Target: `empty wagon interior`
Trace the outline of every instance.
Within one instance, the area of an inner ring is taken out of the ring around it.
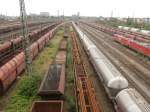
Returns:
[[[60,79],[61,69],[62,68],[61,65],[50,65],[48,72],[46,73],[44,78],[42,82],[40,87],[39,92],[40,96],[42,94],[49,94],[56,93],[58,89]]]
[[[32,108],[32,112],[62,112],[63,110],[63,101],[38,101],[34,103]]]

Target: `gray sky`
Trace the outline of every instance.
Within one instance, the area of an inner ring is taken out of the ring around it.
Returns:
[[[51,15],[57,15],[57,10],[61,11],[60,12],[60,14],[62,14],[64,9],[65,15],[68,15],[77,14],[78,10],[80,13],[80,15],[87,16],[101,16],[99,15],[106,16],[110,16],[112,10],[113,12],[113,16],[128,17],[128,16],[133,17],[150,17],[150,0],[25,0],[26,4],[26,9],[28,14],[31,13],[48,12],[50,12]],[[0,0],[0,14],[15,15],[19,15],[19,0]]]

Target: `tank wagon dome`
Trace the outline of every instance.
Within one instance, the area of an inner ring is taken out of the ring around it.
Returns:
[[[107,86],[108,87],[114,89],[123,89],[128,87],[128,82],[121,74],[108,60],[95,46],[94,48],[92,48],[89,50],[92,58],[93,58],[94,61],[95,59],[95,63],[100,73],[101,74],[98,74],[103,76],[99,76],[102,77],[104,81]]]
[[[118,93],[118,94],[115,99],[116,99],[117,104],[119,108],[122,112],[150,112],[150,106],[146,100],[134,89],[130,88],[131,89],[125,89]]]
[[[125,78],[121,76],[116,76],[118,77],[113,78],[109,81],[107,85],[109,85],[107,86],[111,88],[120,89],[127,88],[128,87],[128,83],[126,79]]]
[[[117,90],[123,89],[128,87],[128,81],[120,74],[121,73],[117,71],[114,67],[115,66],[109,65],[109,64],[106,60],[102,60],[96,59],[97,65],[99,68],[102,75],[104,81],[108,88],[115,89],[119,89]]]
[[[110,76],[111,74],[112,76],[112,77],[109,81],[107,85],[109,86],[107,87],[119,89],[123,89],[128,87],[128,82],[116,68],[108,59],[105,59],[105,64],[107,67],[111,72]]]

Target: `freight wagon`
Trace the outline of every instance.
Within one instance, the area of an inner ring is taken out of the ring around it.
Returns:
[[[16,79],[19,74],[20,76],[20,73],[24,70],[26,66],[25,65],[25,56],[24,52],[21,52],[19,53],[3,65],[0,68],[0,94],[3,94],[12,84]],[[48,35],[46,34],[39,39],[39,40],[34,42],[30,47],[31,57],[32,60],[36,57],[41,50],[42,49],[43,49],[45,45],[48,41],[45,40],[50,40],[52,37],[54,33],[56,29],[62,25],[61,23],[60,25],[58,25],[55,29],[55,30],[52,30],[48,32]],[[5,46],[11,45],[9,44]],[[41,40],[43,41],[38,41]],[[19,42],[18,40],[17,42]]]
[[[149,112],[150,110],[150,106],[146,100],[134,89],[130,88],[128,88],[128,82],[125,78],[110,62],[95,45],[78,27],[74,22],[73,25],[79,35],[79,37],[87,53],[90,58],[91,62],[93,65],[99,77],[99,78],[103,84],[110,98],[111,98],[115,105],[117,112]],[[125,37],[119,35],[115,35],[117,36],[113,38],[117,40],[117,41],[122,42],[121,40]]]

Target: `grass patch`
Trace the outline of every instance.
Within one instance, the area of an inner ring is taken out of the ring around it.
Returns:
[[[72,54],[72,50],[71,41],[69,37],[68,41],[67,54],[67,75],[66,90],[65,94],[66,100],[66,107],[65,105],[66,109],[66,112],[76,112],[76,103],[74,93],[74,78],[73,65]]]
[[[49,65],[52,61],[55,56],[59,46],[59,43],[62,38],[63,34],[63,30],[61,28],[56,34],[54,37],[48,44],[45,48],[39,55],[36,59],[37,60],[33,61],[32,68],[32,75],[28,77],[26,73],[23,74],[21,78],[16,85],[15,89],[13,91],[10,96],[8,104],[6,105],[5,112],[29,112],[31,108],[33,101],[38,100],[41,98],[37,96],[37,92],[40,85],[42,79],[45,73],[49,66]]]

